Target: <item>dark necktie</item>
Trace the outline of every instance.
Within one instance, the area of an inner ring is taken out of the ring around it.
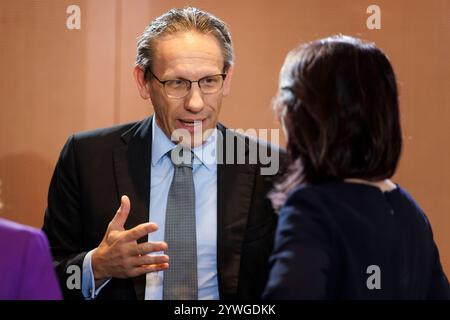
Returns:
[[[163,300],[198,300],[197,259],[196,232],[195,205],[195,193],[192,170],[193,155],[190,150],[181,149],[177,147],[171,151],[171,158],[174,165],[174,173],[168,196],[165,223],[165,240],[168,245],[167,253],[169,257],[169,269],[164,271],[163,290]]]

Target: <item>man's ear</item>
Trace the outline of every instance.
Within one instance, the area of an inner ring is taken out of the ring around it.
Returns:
[[[143,99],[149,99],[150,97],[149,88],[149,84],[146,80],[145,77],[144,72],[139,66],[135,66],[133,73],[140,95]]]
[[[226,74],[227,74],[223,85],[223,96],[225,96],[229,95],[231,87],[231,81],[233,73],[233,66],[230,66],[227,71]]]

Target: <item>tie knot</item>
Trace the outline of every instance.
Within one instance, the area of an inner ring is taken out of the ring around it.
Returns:
[[[192,168],[193,166],[193,160],[194,156],[193,152],[189,149],[183,148],[179,146],[176,146],[175,148],[170,151],[170,157],[173,164],[178,167],[183,167],[181,166]]]

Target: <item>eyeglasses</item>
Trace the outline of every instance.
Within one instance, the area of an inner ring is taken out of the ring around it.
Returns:
[[[193,82],[194,83],[198,83],[200,90],[203,94],[213,94],[218,92],[223,86],[224,80],[227,74],[219,74],[207,76],[195,81],[188,80],[184,79],[178,79],[161,81],[153,72],[149,70],[149,71],[156,80],[163,85],[164,91],[166,95],[170,98],[180,99],[183,98],[189,94]]]

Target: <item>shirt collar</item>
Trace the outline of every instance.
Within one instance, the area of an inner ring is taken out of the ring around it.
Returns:
[[[216,164],[216,156],[217,134],[217,128],[215,128],[211,134],[202,145],[196,147],[191,150],[195,154],[194,161],[194,165],[199,164],[203,164],[208,170],[212,170]],[[177,145],[169,139],[162,130],[156,123],[156,115],[154,115],[152,123],[152,166],[155,166],[161,159],[163,157]]]

